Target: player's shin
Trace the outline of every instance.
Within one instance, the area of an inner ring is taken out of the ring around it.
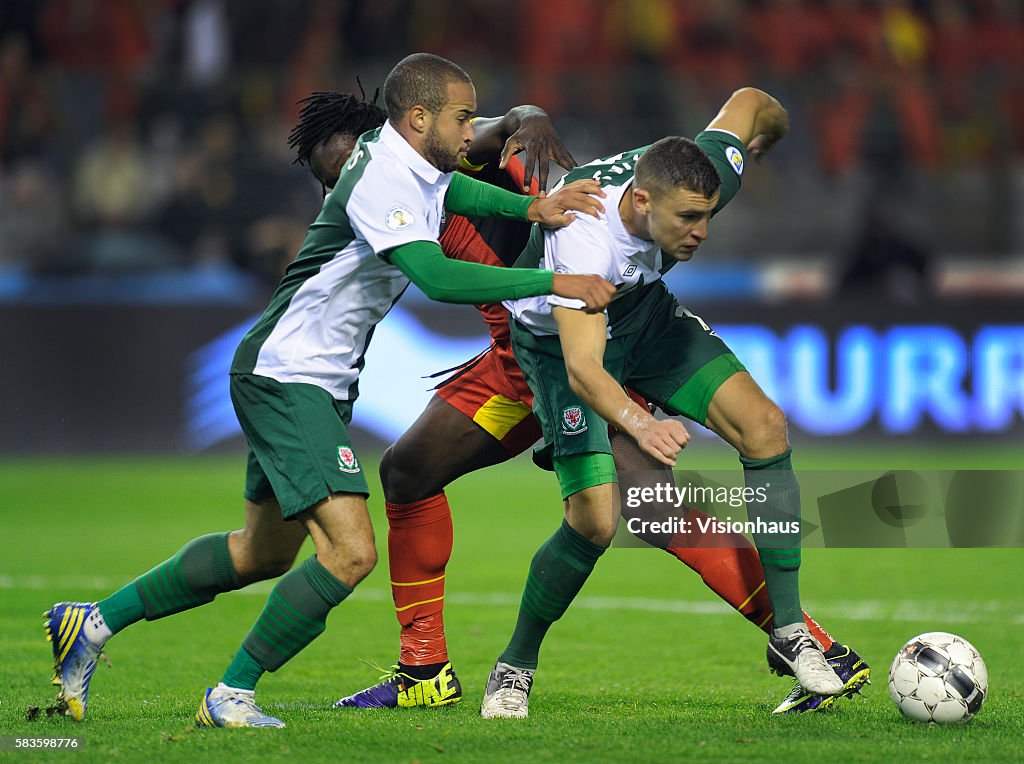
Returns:
[[[443,619],[445,569],[451,555],[453,540],[451,512],[443,492],[422,500],[404,504],[387,503],[389,564],[396,614],[402,628],[399,663],[402,669],[416,678],[430,678],[417,676],[417,667],[424,667],[431,676],[430,670],[447,662],[448,658]]]
[[[835,642],[831,635],[813,618],[804,610],[803,615],[804,621],[811,635],[818,641],[821,646],[823,651],[827,651],[831,649]]]
[[[243,642],[242,648],[222,679],[223,684],[233,689],[252,690],[263,672],[276,670],[310,643],[324,630],[328,613],[351,593],[352,589],[333,575],[314,556],[307,559],[279,580],[272,591],[264,608],[253,627]]]
[[[818,644],[810,636],[800,607],[798,577],[801,556],[800,541],[800,494],[788,451],[771,459],[757,460],[740,457],[750,495],[747,500],[748,519],[755,525],[753,534],[765,577],[766,588],[774,610],[774,625],[769,637],[766,655],[771,670],[778,674],[794,676],[803,689],[813,695],[834,696],[844,692],[844,682],[827,661]]]
[[[737,533],[704,535],[678,534],[672,538],[666,550],[700,575],[705,585],[752,623],[762,629],[768,629],[772,621],[772,607],[766,590],[764,576],[757,552],[745,537]],[[695,522],[698,517],[707,517],[701,510],[690,509],[685,517]]]
[[[239,588],[239,581],[228,550],[228,532],[204,535],[191,541],[172,557],[141,576],[131,583],[98,603],[98,607],[112,634],[145,617],[148,620],[154,620],[208,603],[218,594]]]
[[[769,634],[774,623],[772,609],[759,556],[755,548],[743,535],[736,533],[707,535],[690,533],[673,535],[665,550],[700,575],[705,585],[752,623]],[[802,616],[810,632],[818,641],[827,651],[835,641],[805,610]],[[685,516],[694,523],[708,515],[692,507]]]
[[[747,487],[751,489],[753,498],[747,502],[748,519],[756,524],[753,537],[759,555],[776,628],[803,622],[803,616],[800,604],[798,577],[801,557],[800,542],[800,492],[790,458],[791,450],[777,456],[761,460],[740,457]]]
[[[549,627],[561,617],[583,585],[601,555],[607,547],[595,544],[575,530],[564,519],[561,527],[538,551],[532,560],[514,633],[499,661],[518,668],[536,669],[540,646]]]

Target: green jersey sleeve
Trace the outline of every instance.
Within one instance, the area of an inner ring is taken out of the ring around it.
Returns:
[[[537,197],[524,195],[505,190],[494,185],[468,177],[461,173],[454,173],[443,204],[448,211],[470,217],[496,217],[527,221],[528,208]]]
[[[445,302],[465,304],[485,304],[527,297],[551,294],[554,274],[546,270],[499,267],[450,259],[445,257],[439,245],[431,241],[416,241],[399,246],[384,253],[386,259],[399,269],[431,299]]]
[[[733,134],[722,130],[707,130],[699,134],[694,141],[707,155],[714,165],[721,179],[720,199],[713,213],[720,212],[739,190],[746,157],[746,149],[742,142]]]

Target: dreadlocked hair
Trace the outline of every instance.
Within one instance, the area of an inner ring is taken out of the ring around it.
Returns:
[[[288,148],[297,150],[293,164],[309,165],[311,153],[317,147],[336,134],[343,134],[357,136],[381,126],[387,120],[387,113],[376,103],[380,93],[379,87],[370,103],[365,100],[365,91],[359,99],[355,95],[335,92],[315,92],[297,102],[302,105],[299,114],[299,122],[292,129],[287,140]],[[356,78],[361,90],[363,86]]]

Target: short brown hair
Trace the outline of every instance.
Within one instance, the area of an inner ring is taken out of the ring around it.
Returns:
[[[384,83],[384,99],[389,120],[396,124],[413,106],[420,104],[434,114],[438,114],[448,101],[448,84],[452,82],[464,82],[472,84],[472,80],[466,72],[456,64],[442,57],[427,53],[416,53],[406,57],[391,70]]]
[[[651,145],[641,156],[635,165],[635,185],[650,192],[653,198],[664,192],[683,188],[710,198],[720,189],[721,180],[713,164],[706,154],[693,140],[683,137],[671,136],[662,139]]]

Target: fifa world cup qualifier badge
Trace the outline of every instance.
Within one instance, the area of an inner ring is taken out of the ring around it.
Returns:
[[[357,459],[352,449],[345,446],[338,446],[338,464],[340,472],[351,473],[358,473],[361,469]]]
[[[385,220],[387,227],[392,230],[397,231],[406,229],[413,225],[415,219],[411,211],[404,207],[396,206],[388,211]]]
[[[735,148],[730,146],[726,148],[725,154],[730,164],[737,175],[742,175],[744,166],[743,154]]]
[[[584,413],[579,406],[574,406],[563,409],[562,416],[563,427],[562,432],[565,435],[577,435],[587,430],[588,428]]]

